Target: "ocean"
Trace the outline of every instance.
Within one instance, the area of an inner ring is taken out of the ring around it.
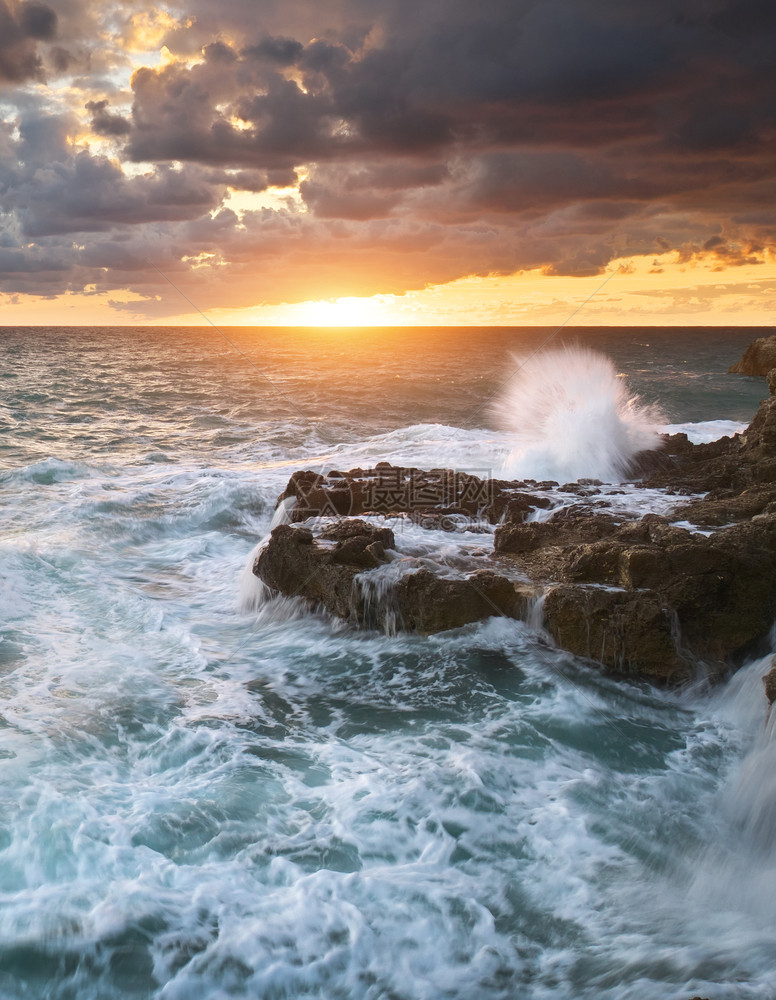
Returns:
[[[537,623],[497,618],[431,637],[358,631],[287,598],[256,604],[243,572],[252,551],[269,530],[278,495],[295,469],[348,469],[381,461],[497,476],[513,446],[491,411],[518,364],[512,356],[537,351],[553,331],[537,329],[202,329],[5,328],[0,331],[0,993],[3,1000],[223,1000],[227,998],[365,1000],[770,1000],[776,995],[776,757],[761,680],[771,660],[745,664],[723,687],[670,691],[610,677],[551,645]],[[771,330],[578,328],[561,330],[551,344],[581,344],[608,355],[630,392],[661,408],[663,425],[701,442],[744,428],[767,390],[764,380],[726,374],[751,340]],[[394,524],[399,546],[449,563],[488,537],[467,530],[433,531]],[[645,510],[666,508],[657,492],[639,500]]]

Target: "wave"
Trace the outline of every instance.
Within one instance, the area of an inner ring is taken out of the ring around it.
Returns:
[[[654,449],[660,445],[659,428],[664,419],[657,407],[647,405],[630,393],[608,357],[585,348],[566,347],[541,353],[526,359],[514,357],[515,371],[507,381],[505,390],[493,406],[493,412],[500,425],[511,437],[513,447],[503,467],[504,478],[572,481],[587,477],[615,483],[626,477],[636,455],[641,451]]]

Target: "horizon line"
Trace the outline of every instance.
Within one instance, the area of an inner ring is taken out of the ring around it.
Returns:
[[[471,324],[459,323],[389,324],[385,323],[365,324],[292,324],[288,323],[252,324],[241,323],[233,324],[221,323],[222,327],[236,330],[243,329],[336,330],[380,330],[465,329],[482,330],[535,329],[553,329],[557,327],[556,323],[538,324]],[[0,330],[21,329],[83,329],[92,327],[98,329],[131,329],[140,327],[147,329],[209,329],[211,324],[203,322],[156,323],[139,321],[130,323],[0,323]],[[595,324],[568,324],[564,329],[663,329],[667,330],[696,329],[776,329],[776,323],[702,323],[698,324],[684,323],[599,323]]]

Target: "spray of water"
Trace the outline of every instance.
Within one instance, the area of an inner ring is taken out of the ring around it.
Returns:
[[[660,446],[659,426],[666,420],[656,407],[647,405],[631,394],[609,358],[589,349],[578,347],[565,347],[539,353],[525,361],[516,356],[513,361],[518,370],[492,408],[499,426],[511,436],[512,450],[501,472],[505,478],[575,481],[581,478],[595,478],[607,482],[617,482],[627,478],[637,453]]]
[[[292,496],[282,501],[275,510],[268,532],[251,551],[246,560],[240,580],[238,603],[239,610],[243,613],[249,613],[260,609],[271,593],[270,589],[253,573],[253,567],[259,554],[267,544],[272,530],[280,524],[291,523],[291,513],[296,503],[296,497]]]

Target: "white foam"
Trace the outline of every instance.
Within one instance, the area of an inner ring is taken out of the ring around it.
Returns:
[[[503,468],[504,478],[553,479],[564,482],[588,477],[615,483],[625,478],[636,453],[659,446],[659,428],[662,418],[656,408],[647,406],[630,394],[609,358],[588,349],[570,347],[541,352],[527,359],[513,358],[516,369],[493,408],[500,425],[512,437],[512,450]]]
[[[666,424],[660,428],[661,432],[668,434],[685,433],[692,444],[708,443],[727,436],[733,436],[746,430],[748,425],[742,421],[724,420],[711,420],[707,421],[691,422],[675,424]]]
[[[692,896],[703,905],[713,907],[717,912],[742,915],[772,925],[776,920],[776,764],[776,713],[768,713],[762,678],[773,666],[773,655],[769,654],[737,672],[723,692],[715,692],[711,699],[714,717],[731,728],[731,738],[740,742],[746,749],[739,762],[732,767],[714,802],[713,837],[697,862],[692,883]]]
[[[247,557],[240,578],[238,602],[239,609],[243,614],[258,610],[271,595],[271,590],[259,577],[254,574],[253,568],[260,553],[266,547],[272,530],[280,524],[290,523],[292,512],[296,504],[296,496],[290,496],[281,501],[274,512],[267,534],[256,544]]]

